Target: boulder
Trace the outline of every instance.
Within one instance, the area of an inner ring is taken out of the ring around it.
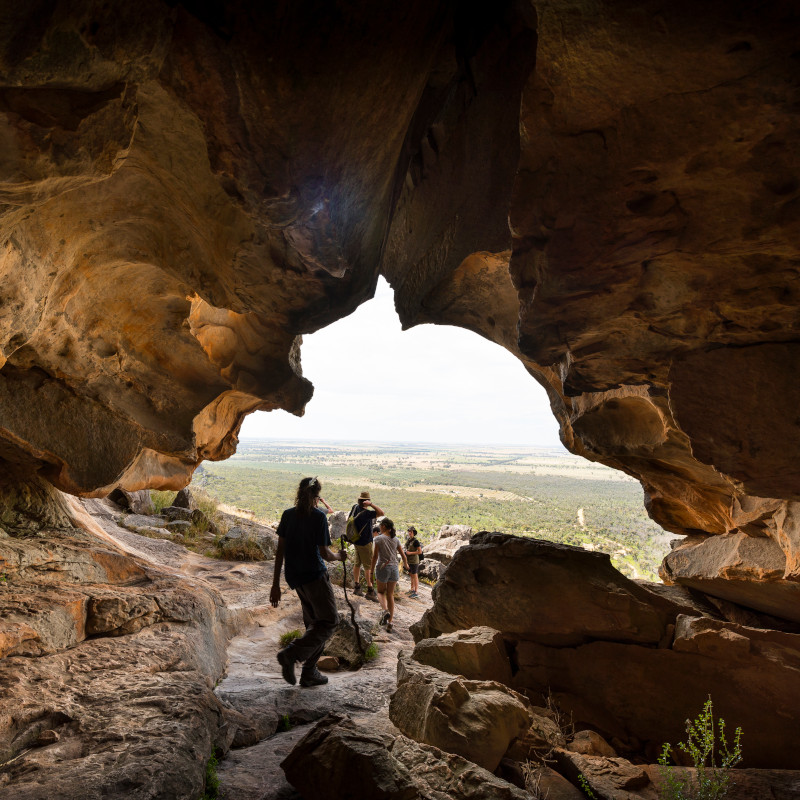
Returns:
[[[332,542],[337,546],[340,539],[345,533],[348,512],[344,511],[336,511],[328,516],[329,531]]]
[[[364,653],[359,649],[358,641],[350,617],[349,610],[339,609],[339,622],[333,634],[326,644],[324,650],[324,655],[335,658],[342,665],[350,669],[356,669],[365,663]],[[364,650],[372,643],[373,639],[371,632],[372,624],[357,617],[356,620]]]
[[[436,540],[439,540],[452,538],[463,541],[468,541],[472,535],[473,531],[472,527],[465,525],[443,525],[437,533]]]
[[[447,752],[459,754],[490,771],[494,771],[514,740],[522,738],[531,726],[530,705],[526,698],[498,683],[490,681],[470,681],[418,663],[401,653],[398,660],[398,687],[390,702],[390,718],[400,731],[416,741],[433,745]]]
[[[338,658],[331,656],[324,655],[317,661],[317,667],[322,671],[336,671],[339,669],[340,665]]]
[[[420,562],[419,573],[420,578],[435,583],[439,581],[445,573],[446,567],[444,564],[436,560],[425,558]]]
[[[476,627],[467,630],[444,634],[438,637],[419,641],[414,648],[413,655],[414,660],[444,672],[474,680],[490,680],[510,685],[512,676],[512,670],[504,639],[499,631],[488,627]]]
[[[193,518],[192,516],[193,512],[187,508],[180,507],[174,506],[165,507],[161,513],[168,521],[186,521],[191,523]]]
[[[221,539],[221,544],[250,538],[260,547],[266,559],[273,559],[277,550],[278,538],[274,528],[254,521],[226,515],[226,519],[232,519],[236,521],[227,531]]]
[[[443,633],[480,626],[494,627],[510,639],[522,638],[562,646],[574,645],[590,639],[604,639],[656,645],[666,636],[668,627],[683,608],[668,598],[647,591],[614,569],[607,554],[544,541],[493,533],[480,533],[472,537],[471,543],[459,551],[448,568],[445,578],[433,590],[434,605],[411,629],[416,641]]]
[[[149,516],[133,514],[124,515],[118,519],[118,524],[122,527],[134,532],[138,532],[139,530],[164,528],[165,524],[165,519],[160,516]]]
[[[545,798],[549,800],[586,800],[586,794],[549,766],[543,765],[535,770],[531,777],[532,788],[535,788],[536,793],[533,797]]]
[[[324,800],[428,800],[459,797],[465,800],[530,800],[529,794],[463,758],[414,741],[402,735],[376,734],[369,725],[355,722],[345,715],[331,713],[307,733],[281,764],[287,779],[303,796]]]
[[[589,756],[557,748],[553,753],[557,769],[577,786],[579,782],[579,775],[583,776],[592,792],[600,800],[658,800],[658,793],[652,785],[647,768],[640,765],[635,765],[623,758],[613,757]]]
[[[425,557],[422,563],[432,561],[436,561],[447,567],[450,564],[455,553],[468,544],[468,540],[453,536],[453,537],[441,539],[435,539],[429,544],[424,546],[423,551]]]
[[[661,577],[666,582],[679,584],[702,592],[785,620],[800,622],[800,581],[785,579],[786,556],[780,545],[773,538],[749,536],[739,531],[730,534],[705,537],[690,537],[678,543],[664,559],[661,569]]]
[[[551,690],[561,706],[572,713],[576,726],[596,729],[608,740],[616,739],[656,760],[665,741],[676,742],[685,739],[685,721],[697,714],[711,693],[716,716],[724,718],[730,731],[741,725],[746,735],[746,763],[749,767],[800,769],[800,757],[794,744],[796,732],[800,727],[800,635],[749,628],[722,621],[703,618],[679,617],[672,646],[659,648],[636,646],[627,643],[595,642],[563,649],[520,640],[516,653],[519,669],[513,679],[514,688],[540,692]]]
[[[175,498],[171,506],[193,510],[197,509],[197,505],[190,487],[185,487],[177,493]]]
[[[589,730],[583,730],[577,732],[570,738],[567,749],[572,752],[588,756],[597,756],[611,758],[615,758],[617,754],[613,747],[607,743],[603,737],[595,731]]]
[[[121,508],[129,511],[134,514],[147,515],[153,515],[155,511],[149,490],[145,489],[136,491],[127,491],[118,486],[107,497]]]
[[[165,527],[169,531],[174,534],[179,534],[186,535],[192,528],[192,522],[184,520],[174,520],[167,523]]]

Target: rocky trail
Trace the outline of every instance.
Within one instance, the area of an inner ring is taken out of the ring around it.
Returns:
[[[216,589],[229,611],[242,621],[243,629],[228,642],[226,672],[215,688],[215,695],[234,712],[237,730],[232,748],[219,765],[220,790],[225,800],[274,800],[301,797],[287,782],[279,764],[313,723],[333,711],[347,714],[370,726],[370,716],[388,708],[390,696],[396,689],[397,657],[401,649],[412,650],[415,643],[409,629],[431,605],[431,588],[421,582],[417,600],[406,597],[410,579],[402,575],[398,590],[393,631],[389,633],[379,625],[380,604],[348,593],[358,620],[366,622],[377,648],[377,657],[357,670],[342,669],[327,673],[330,682],[326,686],[305,688],[284,683],[276,659],[282,633],[303,629],[302,612],[296,593],[282,582],[282,599],[277,609],[268,602],[275,561],[235,562],[207,558],[170,541],[141,536],[117,525],[120,510],[107,501],[87,500],[82,503],[93,519],[124,548],[166,568],[174,569],[190,580],[205,583]],[[342,587],[333,586],[342,618],[351,619]],[[378,728],[387,724],[385,713],[375,724]]]
[[[294,592],[286,591],[278,609],[269,608],[257,619],[257,625],[234,638],[229,645],[227,675],[215,690],[218,697],[250,720],[259,741],[251,746],[232,749],[219,767],[220,785],[226,800],[272,800],[298,796],[285,780],[279,763],[313,722],[333,711],[348,714],[369,724],[369,717],[388,707],[390,696],[396,689],[397,655],[402,649],[411,650],[414,645],[409,628],[431,604],[429,586],[420,585],[420,599],[412,600],[404,597],[409,579],[401,578],[393,631],[388,633],[378,625],[380,604],[357,597],[352,599],[357,617],[373,622],[374,640],[378,646],[378,658],[355,671],[343,670],[327,673],[330,681],[326,686],[307,688],[287,685],[281,678],[276,659],[280,634],[303,627],[300,607]],[[346,608],[342,588],[334,587],[341,611]],[[376,725],[385,725],[383,717]],[[267,570],[271,578],[271,561]]]

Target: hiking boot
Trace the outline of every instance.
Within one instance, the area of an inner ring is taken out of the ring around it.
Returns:
[[[387,610],[381,616],[379,624],[382,625],[386,625],[388,622],[390,618],[390,614]]]
[[[360,583],[358,583],[355,587],[354,591],[353,592],[354,596],[362,596],[362,588]]]
[[[329,681],[328,677],[324,675],[315,667],[312,670],[308,671],[303,670],[300,679],[300,685],[303,687],[309,687],[327,684]]]
[[[282,676],[285,681],[291,685],[295,685],[297,681],[296,680],[294,661],[291,657],[290,651],[290,647],[287,647],[277,653],[277,659],[281,667]]]
[[[387,633],[391,633],[393,629],[393,624],[390,622],[388,622],[386,626],[386,629]]]
[[[377,594],[372,586],[369,586],[365,595],[366,599],[377,602],[378,598]]]

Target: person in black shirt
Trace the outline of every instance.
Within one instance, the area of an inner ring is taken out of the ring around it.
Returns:
[[[345,561],[345,551],[335,553],[329,549],[331,542],[326,515],[316,507],[322,487],[317,478],[304,478],[299,484],[294,507],[284,511],[277,531],[279,542],[276,554],[270,602],[276,608],[281,598],[280,573],[285,559],[285,578],[290,588],[295,589],[301,602],[306,633],[278,652],[277,659],[281,667],[283,679],[292,685],[296,683],[295,662],[303,662],[300,681],[301,686],[308,687],[327,683],[328,679],[315,666],[338,622],[338,615],[325,561]]]

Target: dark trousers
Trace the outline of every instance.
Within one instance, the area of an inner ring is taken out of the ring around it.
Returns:
[[[332,635],[339,621],[334,596],[329,577],[326,574],[316,580],[296,588],[301,603],[306,633],[291,643],[290,648],[291,660],[304,662],[303,671],[310,671],[314,669],[327,641]]]

